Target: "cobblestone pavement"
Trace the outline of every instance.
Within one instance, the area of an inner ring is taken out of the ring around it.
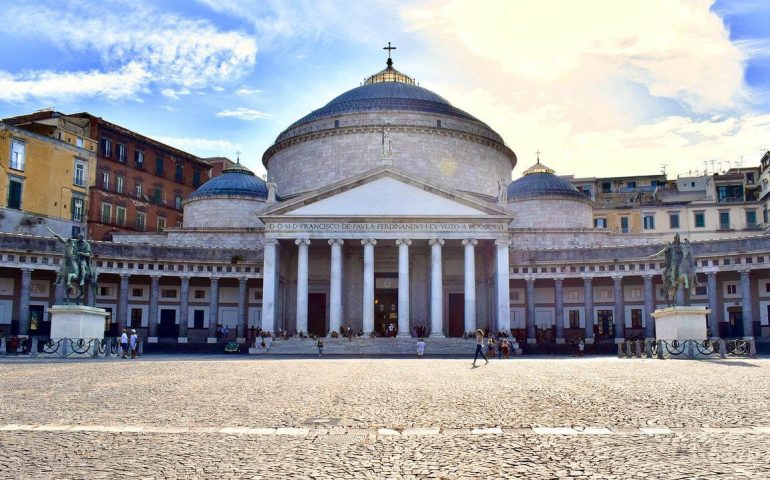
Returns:
[[[199,357],[149,357],[133,361],[116,359],[81,361],[0,360],[0,478],[105,478],[123,475],[143,478],[770,478],[770,360],[685,361],[590,359],[516,359],[470,369],[470,360],[352,359],[219,359]]]

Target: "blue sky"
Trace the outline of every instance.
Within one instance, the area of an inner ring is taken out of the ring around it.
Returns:
[[[770,148],[770,6],[762,0],[723,1],[689,0],[511,2],[506,0],[401,2],[226,0],[153,1],[147,0],[67,0],[7,1],[0,13],[3,54],[0,58],[0,116],[12,116],[51,106],[62,112],[86,111],[201,156],[233,156],[240,148],[243,163],[262,174],[261,155],[286,126],[384,67],[384,45],[389,41],[399,48],[393,53],[396,67],[496,129],[520,158],[514,177],[534,162],[535,150],[543,151],[542,161],[562,174],[593,176],[656,173],[665,165],[670,174],[687,174],[711,165],[757,165],[761,149]]]

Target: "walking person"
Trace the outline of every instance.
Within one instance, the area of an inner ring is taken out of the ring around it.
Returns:
[[[323,353],[324,344],[323,343],[320,337],[317,341],[317,346],[319,357],[321,357]]]
[[[426,345],[423,338],[419,338],[419,339],[417,343],[417,358],[419,359],[423,358],[424,353],[425,349],[425,345]]]
[[[132,359],[137,358],[138,354],[137,355],[138,341],[138,337],[135,329],[132,329],[130,338],[129,343],[130,341],[131,357]]]
[[[128,350],[128,339],[127,330],[125,329],[124,328],[120,339],[120,343],[122,351],[122,358],[127,358]]]
[[[500,348],[501,350],[502,355],[505,359],[509,359],[510,351],[510,344],[507,339],[504,339]]]
[[[585,346],[584,340],[581,337],[577,345],[578,349],[578,355],[579,357],[583,357],[583,354]]]
[[[484,333],[480,328],[476,332],[476,349],[473,364],[474,368],[479,354],[485,361],[487,365],[489,362],[483,351],[484,337]]]
[[[495,343],[494,339],[491,334],[490,334],[488,338],[487,345],[487,354],[489,357],[494,358],[495,354]]]

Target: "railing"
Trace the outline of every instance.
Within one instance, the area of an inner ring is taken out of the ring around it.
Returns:
[[[32,337],[12,337],[0,337],[0,356],[55,357],[65,358],[72,357],[110,357],[122,355],[118,338],[110,337],[102,339],[87,339]],[[137,346],[137,352],[142,355],[142,345],[141,340]]]
[[[714,357],[724,358],[730,357],[741,357],[756,358],[756,345],[754,339],[734,339],[700,340],[686,339],[688,340],[631,340],[618,343],[618,358],[655,358],[659,359],[672,358],[689,358],[687,359]]]

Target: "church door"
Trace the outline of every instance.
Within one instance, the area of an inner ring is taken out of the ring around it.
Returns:
[[[160,309],[160,320],[158,328],[158,337],[178,337],[178,327],[176,324],[176,311],[173,309]]]
[[[326,293],[308,293],[308,333],[317,335],[318,336],[325,336],[327,332],[326,329]]]
[[[728,307],[728,337],[735,338],[744,336],[743,327],[743,315],[741,307]]]
[[[448,296],[448,337],[462,337],[464,326],[464,294],[458,293],[450,293]]]

